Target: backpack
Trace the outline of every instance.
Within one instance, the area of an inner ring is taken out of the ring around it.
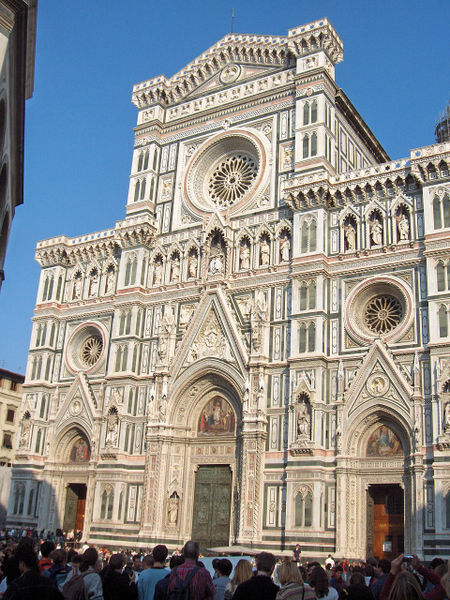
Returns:
[[[87,572],[79,574],[73,575],[69,580],[65,582],[63,587],[62,592],[64,600],[85,600],[85,590],[84,577],[93,572],[89,569]]]
[[[194,567],[189,573],[183,583],[178,576],[176,569],[175,572],[175,584],[168,596],[168,600],[191,600],[190,589],[189,589],[191,581],[195,575],[200,569],[200,567]]]

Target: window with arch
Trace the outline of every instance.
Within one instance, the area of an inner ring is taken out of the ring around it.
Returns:
[[[301,323],[299,329],[299,353],[314,352],[315,350],[316,327],[314,321],[309,323]]]
[[[105,489],[102,494],[101,499],[100,519],[112,520],[114,497],[114,493],[112,489]]]
[[[50,335],[49,345],[52,346],[54,345],[56,327],[55,323],[52,323]]]
[[[44,378],[47,381],[51,380],[50,379],[51,368],[52,360],[51,356],[47,357],[46,366]]]
[[[442,261],[438,261],[436,268],[437,291],[442,291],[450,289],[450,261],[446,264]]]
[[[32,371],[31,378],[32,380],[39,379],[40,379],[41,375],[42,367],[42,357],[38,356],[40,357],[34,357],[32,364]]]
[[[448,193],[446,193],[441,197],[436,195],[433,200],[433,213],[434,229],[446,228],[450,227],[450,197]]]
[[[304,253],[311,252],[316,250],[317,225],[315,219],[311,219],[309,220],[304,220],[301,226],[300,236],[301,242],[301,252]]]
[[[439,338],[444,338],[448,337],[448,318],[447,309],[444,305],[439,308],[438,314],[439,334]]]
[[[303,158],[313,157],[317,155],[317,148],[318,140],[317,135],[314,131],[312,134],[305,134],[303,138]]]
[[[42,433],[40,427],[37,432],[35,443],[35,452],[36,454],[40,453],[41,437]]]
[[[22,483],[16,483],[14,490],[13,513],[14,514],[21,514],[23,513],[25,494],[25,485]]]
[[[120,521],[122,520],[122,516],[123,500],[124,495],[123,491],[121,491],[119,497],[118,507],[117,520]]]
[[[129,256],[126,263],[124,286],[134,285],[136,280],[137,266],[137,256]]]
[[[311,102],[308,101],[304,103],[303,110],[303,125],[307,125],[311,123],[316,123],[318,115],[318,106],[316,100],[312,100]]]
[[[312,492],[309,490],[303,493],[299,492],[295,498],[295,527],[312,527]]]
[[[300,310],[310,310],[316,308],[316,283],[313,279],[309,281],[304,281],[300,284],[299,293],[299,306]]]
[[[30,492],[28,502],[27,513],[28,515],[32,515],[33,511],[33,507],[35,494],[35,490],[33,487]]]
[[[56,300],[60,301],[61,297],[63,281],[63,277],[60,275],[58,278],[57,288],[56,295]]]
[[[450,529],[450,490],[448,490],[445,496],[445,507],[444,505],[445,513],[445,525],[446,529]]]
[[[131,309],[129,309],[129,310],[121,312],[119,320],[119,335],[126,335],[130,334],[131,328],[131,315],[132,317]]]

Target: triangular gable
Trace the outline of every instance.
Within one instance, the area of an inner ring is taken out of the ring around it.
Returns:
[[[372,402],[374,398],[387,398],[394,403],[401,405],[403,409],[408,409],[413,390],[403,375],[386,348],[380,340],[376,340],[369,350],[345,394],[345,402],[349,416],[365,402]]]
[[[180,372],[203,358],[214,357],[221,359],[226,363],[234,364],[243,375],[245,371],[245,366],[248,361],[248,355],[243,341],[237,330],[234,320],[222,292],[218,290],[213,294],[207,294],[200,302],[175,356],[171,370],[172,377],[177,376]]]
[[[71,385],[64,401],[57,413],[55,424],[57,429],[63,426],[68,422],[76,420],[79,424],[84,424],[88,431],[92,429],[94,422],[97,401],[86,376],[84,373],[78,373]]]

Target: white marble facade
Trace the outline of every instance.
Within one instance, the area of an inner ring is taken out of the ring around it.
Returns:
[[[17,452],[8,522],[52,529],[63,525],[68,484],[87,485],[84,536],[94,543],[148,546],[159,540],[176,547],[192,535],[196,471],[203,465],[229,465],[232,476],[228,542],[275,549],[300,541],[305,555],[365,556],[368,546],[366,495],[369,486],[379,483],[399,484],[404,491],[405,551],[450,556],[450,352],[449,348],[450,226],[449,143],[413,150],[408,158],[392,161],[334,80],[334,68],[343,56],[343,43],[327,19],[288,31],[287,37],[228,35],[170,79],[161,76],[134,86],[132,98],[138,112],[126,217],[111,229],[71,239],[62,236],[37,243],[36,258],[42,267],[22,407],[23,436]],[[31,492],[39,494],[39,510],[26,513]]]

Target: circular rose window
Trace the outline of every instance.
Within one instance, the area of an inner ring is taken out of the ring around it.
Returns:
[[[66,358],[68,365],[72,371],[85,370],[89,370],[96,366],[103,356],[104,348],[104,337],[100,328],[96,325],[90,324],[86,324],[77,329],[72,335],[69,340],[66,353]]]
[[[89,368],[95,365],[99,359],[101,355],[103,348],[103,341],[101,337],[93,335],[87,338],[83,344],[80,351],[80,355],[81,361],[85,366]]]
[[[221,162],[211,176],[209,186],[209,195],[211,200],[218,206],[227,207],[232,205],[245,194],[250,187],[257,173],[257,165],[254,159],[244,155],[241,154],[229,156]]]
[[[360,283],[352,291],[347,300],[345,314],[345,324],[349,333],[359,341],[366,342],[380,336],[387,341],[400,338],[411,324],[413,316],[412,305],[412,292],[401,280],[386,277]]]
[[[266,147],[267,142],[261,139],[258,133],[251,131],[230,130],[218,135],[202,144],[192,157],[186,170],[185,187],[185,200],[196,213],[212,212],[218,209],[226,210],[230,208],[235,208],[247,202],[267,185],[269,175],[269,171],[266,167],[268,153],[271,149]]]

